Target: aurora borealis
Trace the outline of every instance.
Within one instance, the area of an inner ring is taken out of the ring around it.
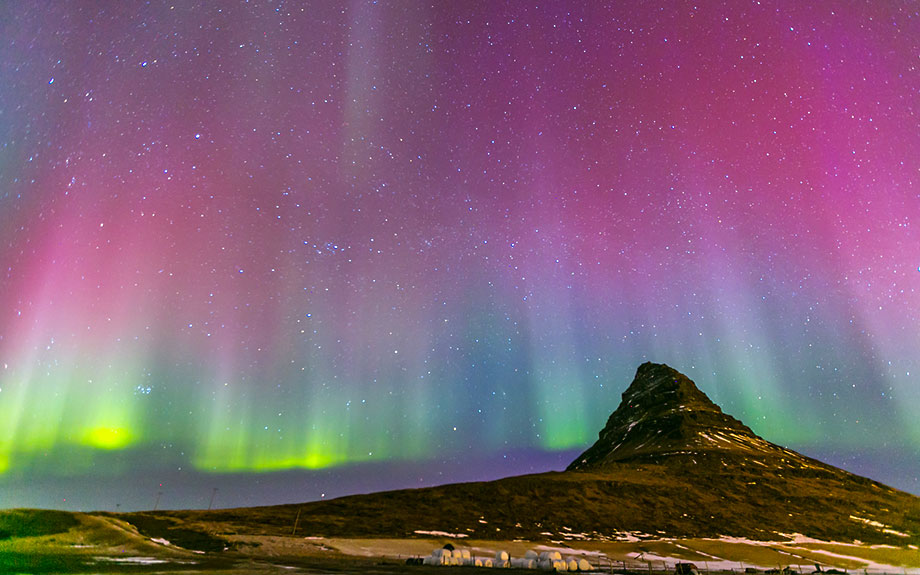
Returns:
[[[365,489],[488,477],[534,470],[592,443],[641,361],[664,362],[685,373],[727,411],[771,441],[920,494],[920,221],[920,6],[906,2],[613,2],[192,2],[14,2],[0,11],[0,507],[34,505],[84,509],[111,505],[98,486],[120,484],[125,508],[149,508],[159,490],[165,506],[201,506],[202,489],[233,484],[246,503],[317,499],[317,476],[345,491],[345,477],[361,476]],[[259,490],[281,476],[289,492]]]

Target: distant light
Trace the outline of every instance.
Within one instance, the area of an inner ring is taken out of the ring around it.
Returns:
[[[200,133],[196,133],[194,136],[195,139],[200,139],[201,135]]]

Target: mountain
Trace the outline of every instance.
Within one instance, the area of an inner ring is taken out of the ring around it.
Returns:
[[[187,533],[358,537],[413,537],[436,531],[472,539],[607,540],[628,537],[715,537],[726,535],[773,541],[781,534],[800,533],[817,539],[903,545],[920,543],[920,498],[820,462],[762,439],[740,421],[722,412],[690,379],[666,365],[647,363],[642,365],[595,443],[564,471],[520,476],[489,482],[469,483],[350,496],[328,501],[268,507],[205,511],[177,511],[120,515],[147,535],[181,541],[180,529]]]
[[[649,363],[640,366],[632,383],[623,394],[619,407],[613,412],[595,444],[569,465],[567,471],[616,469],[615,463],[629,461],[671,462],[684,460],[689,455],[732,459],[740,464],[762,465],[766,462],[770,468],[794,467],[798,468],[817,467],[829,470],[834,468],[762,439],[737,419],[724,413],[686,376],[666,365]]]

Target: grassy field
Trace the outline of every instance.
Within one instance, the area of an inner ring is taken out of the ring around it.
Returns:
[[[789,566],[810,574],[815,564],[855,572],[920,575],[920,550],[915,546],[880,546],[827,542],[799,537],[769,542],[722,538],[650,539],[623,541],[503,541],[447,537],[375,538],[316,537],[222,533],[220,524],[192,526],[143,516],[138,526],[113,515],[31,510],[0,511],[0,572],[39,573],[166,573],[265,573],[288,572],[292,569],[318,573],[361,574],[409,572],[424,575],[451,568],[405,566],[405,558],[425,556],[449,542],[459,548],[468,548],[474,556],[493,556],[499,549],[521,558],[528,551],[557,549],[564,555],[583,557],[603,572],[672,573],[676,561],[696,563],[702,572],[744,572],[745,568],[768,569]],[[204,547],[196,550],[178,546],[175,535],[192,547]],[[463,568],[463,573],[473,575],[474,568]]]

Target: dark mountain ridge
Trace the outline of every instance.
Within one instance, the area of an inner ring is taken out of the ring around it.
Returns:
[[[757,461],[769,461],[771,467],[821,467],[829,471],[834,468],[765,440],[757,435],[739,420],[725,413],[714,403],[686,376],[664,364],[649,363],[640,365],[634,380],[623,394],[619,407],[613,412],[599,435],[598,441],[569,465],[567,471],[608,469],[616,462],[629,461],[662,461],[666,458],[677,459],[685,455],[717,455],[735,459],[752,458]]]
[[[564,471],[521,476],[488,482],[478,482],[350,496],[333,500],[291,505],[209,511],[180,511],[122,515],[137,526],[155,519],[160,527],[156,536],[169,538],[169,522],[210,533],[358,537],[414,537],[437,531],[474,539],[585,540],[615,539],[639,533],[649,537],[716,537],[727,535],[774,541],[783,534],[798,533],[821,539],[903,545],[920,543],[920,498],[820,462],[764,440],[738,420],[722,412],[690,379],[665,365],[647,363],[642,365],[595,443]]]

